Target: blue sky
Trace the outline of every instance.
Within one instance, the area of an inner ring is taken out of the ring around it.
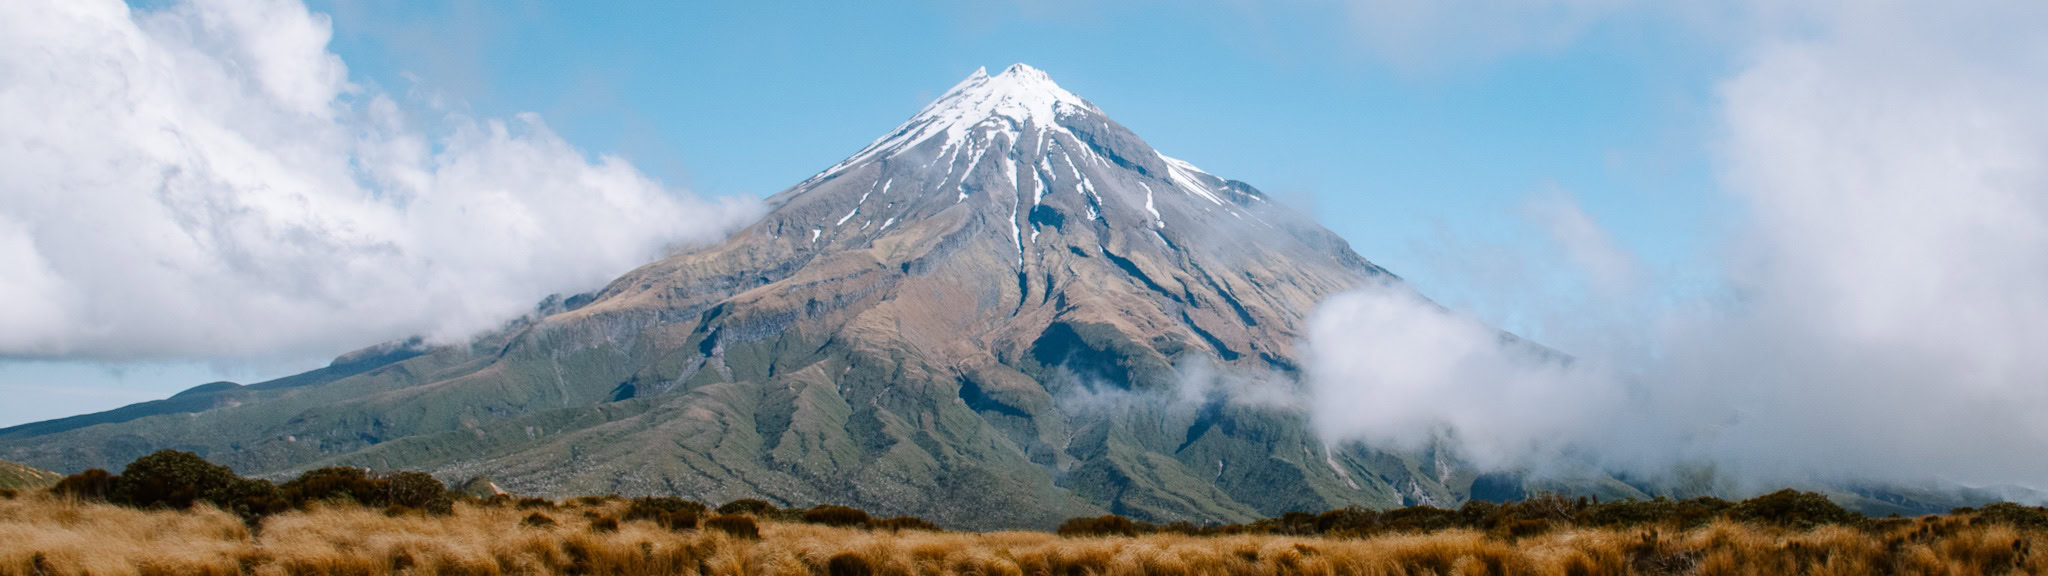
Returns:
[[[1313,213],[1362,254],[1414,282],[1433,297],[1515,331],[1544,336],[1529,308],[1557,298],[1584,298],[1570,278],[1551,277],[1542,230],[1528,219],[1532,203],[1572,201],[1674,292],[1709,280],[1716,262],[1709,250],[1728,204],[1717,196],[1709,146],[1716,86],[1726,74],[1727,55],[1696,26],[1662,10],[1618,9],[1581,19],[1559,8],[1559,24],[1528,39],[1500,41],[1503,30],[1456,19],[1427,18],[1394,38],[1341,3],[1264,6],[1231,2],[998,2],[764,3],[758,2],[454,3],[313,0],[307,6],[333,17],[332,51],[347,65],[349,81],[394,96],[411,111],[454,110],[471,117],[504,118],[530,112],[587,155],[619,155],[666,185],[706,195],[767,196],[836,162],[900,122],[974,69],[1027,62],[1093,102],[1160,149],[1219,175],[1244,180]],[[0,425],[114,407],[218,379],[257,381],[320,365],[326,354],[260,356],[157,358],[137,362],[51,359],[0,362],[0,383],[39,399],[0,416]]]
[[[1441,261],[1445,251],[1476,245],[1511,248],[1529,240],[1524,205],[1567,196],[1650,268],[1683,278],[1708,273],[1705,239],[1721,216],[1706,139],[1726,56],[1690,22],[1650,9],[1626,10],[1557,33],[1558,38],[1474,54],[1453,50],[1481,42],[1490,29],[1463,22],[1427,22],[1418,37],[1374,42],[1340,3],[1264,6],[1227,2],[881,2],[856,5],[722,2],[523,3],[508,9],[498,5],[316,1],[310,5],[335,16],[334,50],[347,61],[355,78],[396,91],[417,88],[489,117],[531,111],[584,150],[621,154],[666,183],[706,194],[768,195],[830,165],[891,128],[974,69],[1024,62],[1043,69],[1166,152],[1310,208],[1363,255],[1422,285],[1428,293],[1513,326],[1519,312]]]

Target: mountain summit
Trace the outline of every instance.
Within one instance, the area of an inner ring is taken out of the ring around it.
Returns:
[[[535,314],[463,346],[392,343],[346,356],[324,370],[255,385],[212,384],[166,400],[0,431],[0,457],[64,471],[117,466],[157,448],[189,449],[246,473],[280,474],[323,464],[428,470],[452,479],[486,474],[509,491],[534,494],[673,494],[715,503],[750,496],[793,506],[828,502],[921,516],[965,528],[1049,527],[1068,517],[1113,512],[1156,521],[1240,521],[1292,511],[1462,500],[1473,478],[1436,453],[1396,454],[1325,446],[1285,399],[1298,363],[1295,346],[1305,314],[1325,296],[1392,277],[1351,251],[1342,240],[1249,186],[1164,155],[1038,70],[1019,64],[993,76],[979,70],[898,127],[847,159],[770,198],[771,212],[723,242],[647,264],[595,292],[546,301]]]

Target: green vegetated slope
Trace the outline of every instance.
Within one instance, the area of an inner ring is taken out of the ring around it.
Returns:
[[[0,489],[11,490],[28,490],[46,488],[54,484],[61,478],[59,474],[8,461],[0,461]]]

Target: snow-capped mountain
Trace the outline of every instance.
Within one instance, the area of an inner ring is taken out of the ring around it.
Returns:
[[[117,465],[152,449],[187,448],[247,473],[280,473],[328,463],[428,470],[452,478],[487,475],[510,492],[544,494],[675,494],[715,503],[748,496],[796,506],[827,502],[922,516],[957,527],[1049,527],[1068,517],[1113,512],[1154,520],[1228,521],[1344,506],[1458,501],[1469,491],[1473,476],[1434,454],[1395,454],[1325,446],[1284,399],[1293,379],[1302,317],[1323,297],[1370,282],[1396,281],[1327,231],[1249,186],[1166,156],[1040,71],[1020,64],[992,76],[978,70],[896,128],[841,162],[772,197],[767,217],[723,242],[648,264],[589,294],[548,301],[535,316],[462,347],[387,346],[352,355],[325,370],[252,386],[213,385],[169,400],[0,431],[0,457],[64,471]]]

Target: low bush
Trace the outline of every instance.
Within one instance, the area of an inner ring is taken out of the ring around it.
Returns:
[[[780,511],[776,506],[763,500],[747,498],[732,501],[720,506],[715,510],[720,514],[747,514],[757,516],[771,516],[776,514]]]
[[[936,524],[914,516],[900,516],[890,518],[875,520],[870,523],[871,528],[879,530],[898,531],[906,530],[943,531]]]
[[[113,489],[113,476],[104,469],[93,468],[63,478],[50,490],[58,496],[85,501],[107,501]]]
[[[282,486],[282,491],[293,507],[303,509],[312,503],[324,501],[341,501],[364,505],[383,505],[384,487],[364,469],[348,467],[325,467],[307,471]]]
[[[702,513],[707,511],[707,507],[701,503],[677,497],[638,497],[630,500],[625,516],[626,520],[653,519],[663,514],[681,511],[689,511],[695,513]]]
[[[396,507],[439,515],[452,514],[454,500],[445,484],[432,476],[421,472],[399,471],[378,476],[364,469],[347,467],[326,467],[307,471],[280,487],[280,495],[291,507],[303,509],[316,502],[341,502],[374,507]]]
[[[595,518],[590,523],[589,528],[591,532],[598,533],[609,533],[616,532],[619,527],[619,523],[617,519],[606,516]]]
[[[240,517],[251,527],[257,525],[263,517],[284,512],[290,509],[289,503],[279,488],[267,480],[238,478],[221,493],[214,497],[213,503],[224,510]]]
[[[1380,513],[1374,510],[1352,507],[1327,511],[1317,516],[1316,523],[1317,532],[1324,534],[1348,536],[1366,536],[1380,527]]]
[[[213,464],[190,452],[164,450],[144,456],[130,463],[113,482],[113,489],[108,499],[113,502],[140,508],[162,507],[188,510],[196,501],[209,500],[217,503],[228,498],[228,494],[241,479],[226,467]]]
[[[802,516],[802,520],[807,523],[841,527],[853,527],[866,526],[870,519],[866,512],[858,509],[843,506],[831,505],[820,505],[805,511]]]
[[[1301,512],[1288,512],[1277,518],[1262,519],[1253,523],[1249,528],[1251,533],[1289,535],[1313,535],[1319,533],[1318,523],[1319,515]]]
[[[332,467],[310,470],[281,486],[262,479],[243,478],[224,466],[216,465],[190,452],[164,450],[141,457],[129,464],[119,476],[96,468],[61,479],[51,491],[62,497],[111,503],[136,508],[188,509],[203,502],[237,515],[253,529],[262,518],[294,508],[304,509],[314,502],[342,502],[385,509],[389,515],[405,515],[420,512],[441,515],[453,513],[454,498],[444,484],[430,475],[416,472],[396,472],[381,476],[356,468]]]
[[[671,530],[694,530],[697,526],[699,515],[707,510],[703,504],[675,497],[642,497],[632,499],[624,516],[625,521],[645,520]]]
[[[1462,524],[1484,530],[1489,529],[1496,523],[1506,516],[1500,503],[1482,500],[1469,500],[1457,509],[1459,520]]]
[[[517,499],[516,508],[522,510],[534,509],[551,510],[555,510],[557,507],[556,503],[548,499],[533,497]]]
[[[1740,521],[1774,525],[1804,530],[1827,524],[1852,524],[1864,519],[1862,515],[1847,511],[1822,494],[1787,489],[1736,503],[1727,511],[1729,518]]]
[[[537,512],[528,514],[522,520],[520,525],[533,528],[550,528],[557,525],[557,521],[550,516]]]
[[[1112,514],[1098,517],[1079,517],[1070,519],[1062,523],[1055,532],[1059,535],[1066,537],[1121,536],[1134,536],[1140,533],[1140,524],[1121,516]]]
[[[678,531],[696,530],[699,520],[699,513],[692,510],[680,510],[671,512],[658,517],[654,520],[656,524],[671,530]]]
[[[1715,498],[1698,498],[1676,501],[1660,497],[1649,500],[1621,500],[1595,504],[1580,511],[1574,520],[1577,524],[1595,527],[1627,527],[1656,524],[1666,524],[1681,528],[1690,528],[1704,525],[1727,510],[1731,506],[1728,502]]]
[[[1460,517],[1457,512],[1428,506],[1411,506],[1391,510],[1381,513],[1380,520],[1385,529],[1400,532],[1431,532],[1461,526]]]
[[[445,484],[428,474],[408,471],[397,471],[381,477],[386,489],[385,500],[388,504],[418,509],[434,514],[448,514],[452,512],[453,501]]]
[[[714,530],[738,538],[753,540],[760,540],[759,526],[753,517],[735,514],[719,514],[704,521],[704,527],[708,530]]]
[[[828,558],[826,572],[827,576],[871,576],[874,572],[870,562],[859,554],[852,552],[843,552]]]
[[[226,467],[214,464],[190,452],[163,450],[132,461],[119,476],[108,476],[104,471],[90,470],[80,476],[83,491],[98,490],[98,499],[135,508],[166,508],[184,510],[203,502],[234,514],[252,526],[262,518],[288,509],[288,503],[278,488],[267,480],[242,478]]]
[[[1984,524],[2003,524],[2024,530],[2039,530],[2048,529],[2048,508],[2037,506],[2030,507],[2008,502],[2001,502],[1985,506],[1976,512],[1973,522]]]

